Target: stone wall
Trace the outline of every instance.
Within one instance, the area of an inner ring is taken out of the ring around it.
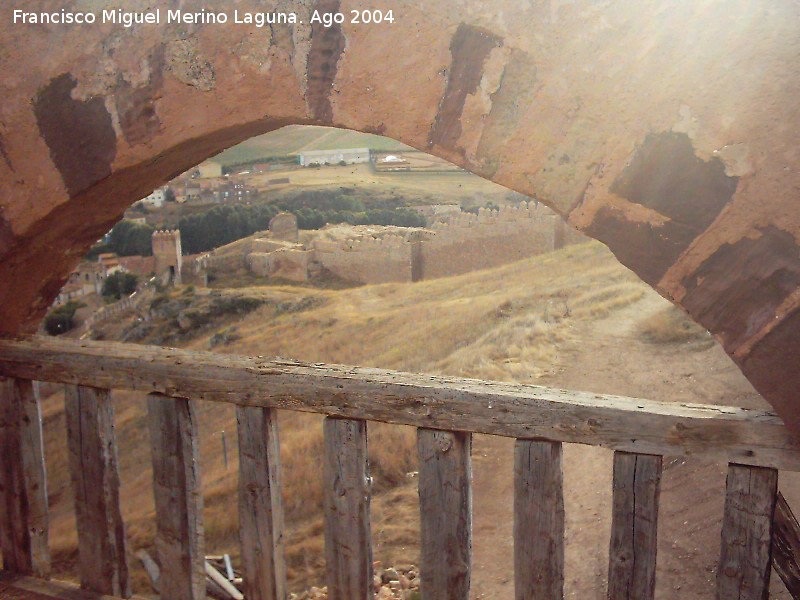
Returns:
[[[299,282],[308,280],[310,264],[313,260],[313,252],[302,248],[282,247],[271,252],[253,252],[246,257],[247,265],[250,271],[259,276],[280,278]]]
[[[428,279],[461,274],[480,269],[491,268],[554,250],[555,246],[555,228],[561,220],[549,210],[524,204],[517,208],[503,208],[498,211],[481,209],[478,215],[463,213],[445,222],[434,223],[431,228],[435,234],[420,243],[420,279]]]
[[[321,266],[342,279],[364,283],[409,282],[412,278],[411,244],[401,236],[389,235],[381,238],[365,237],[338,242],[315,240],[313,246],[315,259]]]
[[[190,276],[195,277],[199,276],[211,269],[236,269],[243,268],[247,266],[245,258],[246,254],[235,253],[222,255],[216,255],[211,253],[207,253],[195,257],[187,261],[184,269]]]

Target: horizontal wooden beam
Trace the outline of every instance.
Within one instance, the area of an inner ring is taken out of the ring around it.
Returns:
[[[274,358],[237,356],[112,342],[77,342],[37,336],[20,340],[0,339],[0,375],[113,389],[127,389],[202,400],[294,410],[422,427],[596,445],[639,454],[695,455],[744,464],[800,471],[800,440],[793,439],[778,416],[768,412],[729,407],[664,402],[547,388],[538,386],[416,374],[368,368],[309,363]]]

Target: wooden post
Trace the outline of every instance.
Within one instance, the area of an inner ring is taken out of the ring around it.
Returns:
[[[427,600],[468,600],[471,578],[472,530],[471,467],[471,433],[434,430],[419,428],[418,433],[419,475],[419,487],[421,522],[421,596]]]
[[[159,586],[161,599],[167,600],[201,600],[205,598],[205,562],[202,520],[203,502],[201,490],[198,457],[197,424],[191,401],[184,399],[173,399],[151,393],[148,397],[148,422],[150,431],[157,526],[156,547],[161,568]]]
[[[249,600],[284,600],[287,596],[284,548],[284,526],[280,482],[279,448],[277,424],[275,412],[270,409],[243,407],[237,407],[239,458],[239,515],[244,587],[245,597]]]
[[[721,537],[721,555],[717,575],[717,597],[721,600],[766,600],[768,596],[771,560],[773,514],[776,505],[778,472],[774,469],[730,464],[727,473],[725,507]]]
[[[41,415],[37,388],[31,380],[9,379],[0,379],[0,452],[2,456],[0,472],[0,545],[2,549],[4,569],[14,573],[46,578],[50,575],[50,557],[48,543],[49,524],[46,476],[43,447]]]
[[[657,522],[663,457],[622,452],[615,452],[613,471],[613,502],[612,529],[609,556],[608,600],[647,600],[654,598],[655,584],[657,544]]]
[[[800,598],[800,525],[782,494],[778,492],[773,522],[772,543],[772,565],[783,581],[792,598]]]
[[[515,482],[514,503],[514,554],[515,600],[563,599],[565,549],[564,544],[565,520],[563,492],[562,445],[557,442],[529,440],[517,440],[515,446],[514,478]]]
[[[374,596],[369,512],[370,502],[370,482],[367,453],[367,426],[365,421],[330,418],[324,420],[325,451],[324,464],[324,487],[325,545],[328,598],[332,600],[371,600]]]
[[[114,428],[114,409],[109,390],[70,385],[65,385],[65,409],[70,470],[74,494],[79,548],[79,568],[81,587],[94,592],[128,598],[131,594],[128,578],[129,573],[126,554],[125,531],[119,504],[119,488],[118,459]]]

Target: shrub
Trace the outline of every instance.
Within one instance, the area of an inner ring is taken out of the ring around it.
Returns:
[[[674,306],[670,306],[649,316],[638,323],[637,328],[639,334],[647,340],[654,343],[683,343],[697,341],[707,341],[712,344],[712,339],[707,331],[693,321],[682,311]]]
[[[76,310],[86,305],[74,301],[70,301],[52,310],[44,319],[44,328],[49,335],[54,336],[62,334],[74,328],[74,317]]]
[[[208,311],[209,315],[216,316],[232,314],[241,315],[246,315],[266,302],[262,299],[244,296],[227,296],[213,299]]]

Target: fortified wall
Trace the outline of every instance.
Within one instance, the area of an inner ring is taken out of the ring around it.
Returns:
[[[406,282],[415,280],[413,276],[412,243],[402,235],[389,234],[382,237],[367,235],[342,241],[315,240],[312,244],[316,261],[324,268],[343,279],[364,283]]]
[[[461,274],[480,269],[491,268],[557,249],[555,228],[563,222],[551,211],[534,203],[523,203],[518,207],[504,207],[498,210],[480,209],[478,214],[461,213],[435,223],[431,227],[434,234],[420,244],[420,280]]]
[[[273,230],[272,223],[269,237],[255,239],[239,254],[216,258],[213,254],[204,258],[203,265],[210,268],[228,266],[242,259],[252,273],[265,277],[278,277],[294,281],[306,281],[325,269],[341,279],[362,283],[408,282],[461,274],[480,269],[491,268],[557,249],[565,245],[589,239],[568,227],[549,209],[532,202],[496,210],[482,209],[476,214],[462,212],[443,215],[427,229],[372,226],[329,225],[304,244],[298,242],[296,218],[288,214],[278,215],[272,222],[281,225]]]

